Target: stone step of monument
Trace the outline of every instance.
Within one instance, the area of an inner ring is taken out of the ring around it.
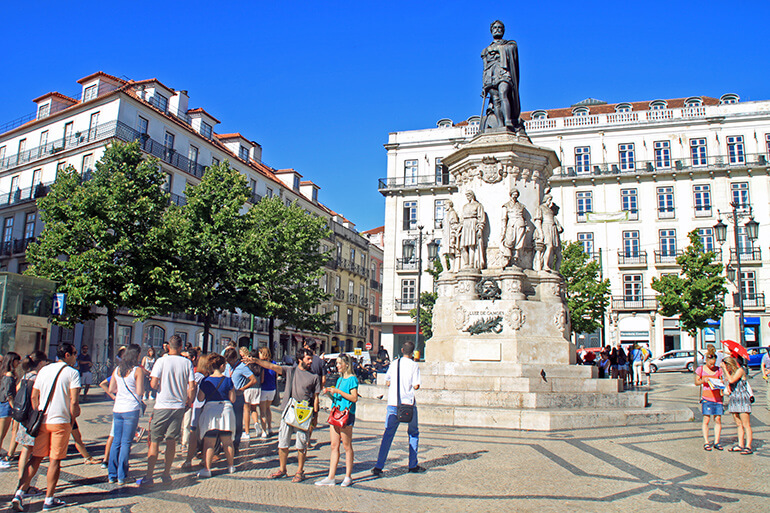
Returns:
[[[557,392],[549,391],[527,392],[464,390],[445,390],[426,388],[421,387],[418,393],[417,400],[419,405],[452,406],[465,406],[472,405],[496,408],[523,408],[527,409],[546,408],[642,408],[647,405],[647,394],[642,392],[607,393],[571,391]],[[362,398],[373,399],[386,398],[387,388],[378,386],[359,385],[359,393]]]
[[[420,375],[423,388],[447,390],[496,391],[521,392],[587,392],[616,393],[622,391],[622,386],[618,380],[587,378],[561,377],[548,377],[544,380],[541,376],[534,377],[480,376],[452,376]]]
[[[562,408],[537,409],[517,408],[494,408],[475,406],[456,406],[424,404],[420,403],[418,407],[418,420],[420,425],[429,425],[546,431],[634,425],[644,425],[691,421],[693,417],[692,410],[685,408],[675,409],[653,408]],[[383,422],[386,414],[386,401],[361,398],[357,403],[356,420]]]
[[[547,380],[558,377],[571,378],[598,378],[598,368],[590,365],[524,365],[500,362],[427,362],[419,364],[421,376],[465,376],[474,378],[482,376],[502,376],[507,377],[512,376],[535,377],[540,378],[544,372]]]

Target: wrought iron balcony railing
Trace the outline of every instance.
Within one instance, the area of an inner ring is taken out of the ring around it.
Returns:
[[[416,308],[416,303],[415,299],[395,299],[395,306],[396,310],[401,311],[407,311]]]
[[[646,250],[636,251],[622,251],[622,250],[618,252],[618,259],[619,265],[633,265],[642,266],[647,265],[647,255]]]
[[[759,293],[755,294],[744,294],[741,296],[741,300],[743,307],[748,309],[755,308],[760,308],[764,309],[765,305],[765,297],[764,293]],[[733,293],[733,304],[737,309],[738,303],[738,293]]]
[[[761,262],[762,259],[761,254],[761,247],[756,247],[754,248],[740,248],[740,252],[741,263],[756,262]],[[735,261],[737,260],[735,248],[730,248],[730,260]]]
[[[658,309],[658,302],[656,296],[649,296],[634,295],[630,296],[612,297],[612,309],[616,311],[654,311]]]
[[[656,264],[671,264],[676,265],[677,263],[676,259],[683,254],[683,250],[665,251],[660,251],[656,250],[654,253],[654,259]]]

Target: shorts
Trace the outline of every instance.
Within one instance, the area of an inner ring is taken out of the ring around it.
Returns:
[[[72,424],[68,423],[60,424],[49,424],[45,423],[41,425],[39,434],[35,439],[34,447],[32,453],[33,457],[48,457],[53,460],[61,460],[66,457],[70,437],[72,429]]]
[[[260,398],[260,402],[272,402],[275,396],[276,391],[274,390],[262,390],[261,393]]]
[[[261,393],[261,388],[249,388],[245,390],[243,394],[245,403],[251,405],[258,405],[260,401]]]
[[[2,402],[4,403],[0,403],[0,418],[6,418],[11,416],[11,413],[12,409],[9,403],[10,402]]]
[[[300,430],[292,426],[289,426],[282,418],[281,421],[278,436],[278,449],[288,449],[290,445],[292,433],[296,433],[296,439],[295,448],[300,451],[306,450],[308,441],[308,432]]]
[[[711,401],[703,400],[701,401],[702,409],[702,414],[705,416],[722,416],[724,411],[723,404],[724,403]]]
[[[81,386],[90,386],[92,383],[92,372],[88,371],[89,372],[83,372],[80,374]]]
[[[170,441],[174,441],[180,438],[181,434],[181,427],[185,411],[184,407],[179,409],[154,409],[152,420],[150,427],[151,433],[151,442],[158,443],[164,440]]]

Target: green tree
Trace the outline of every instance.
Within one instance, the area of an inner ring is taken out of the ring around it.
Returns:
[[[176,283],[173,310],[197,315],[204,318],[203,352],[208,351],[209,334],[213,316],[222,311],[233,311],[246,301],[243,287],[239,281],[244,256],[242,250],[248,230],[247,218],[242,213],[250,194],[245,176],[230,167],[227,161],[207,168],[199,184],[187,186],[185,193],[188,202],[182,206],[171,205],[167,213],[165,225],[168,236],[172,241],[176,257],[172,263],[175,270]]]
[[[318,332],[329,331],[332,327],[330,320],[331,312],[324,313],[316,312],[319,305],[330,297],[318,284],[330,255],[321,251],[322,241],[331,235],[325,218],[314,216],[302,210],[296,203],[287,207],[279,198],[266,198],[254,205],[246,216],[248,228],[242,248],[242,265],[240,269],[239,281],[244,288],[245,301],[240,305],[243,310],[269,320],[269,340],[272,349],[275,319],[280,319],[283,324],[305,331]]]
[[[438,295],[435,291],[433,292],[422,292],[420,295],[420,329],[425,340],[432,338],[432,323],[433,311]],[[434,283],[438,280],[440,275],[443,271],[443,267],[439,258],[435,258],[426,270],[433,278]],[[415,323],[417,319],[417,308],[409,310],[409,314]]]
[[[138,143],[124,144],[115,142],[106,149],[90,179],[83,178],[72,166],[60,171],[48,195],[37,200],[40,214],[45,227],[37,243],[30,245],[26,254],[31,266],[24,273],[56,281],[59,290],[67,295],[67,317],[53,320],[58,324],[70,327],[77,323],[96,318],[99,314],[94,306],[106,309],[108,321],[108,359],[114,359],[114,329],[118,308],[127,308],[141,320],[162,311],[170,305],[167,291],[173,278],[167,273],[168,245],[161,228],[164,212],[168,204],[168,195],[162,188],[165,178],[154,159],[144,159]]]
[[[725,312],[724,296],[727,292],[722,264],[715,261],[715,252],[706,251],[696,229],[688,234],[690,244],[676,260],[681,269],[679,275],[669,275],[652,279],[652,288],[658,292],[659,310],[662,315],[668,317],[679,316],[681,325],[690,336],[696,339],[698,331],[707,326],[706,321],[710,319],[720,319]]]
[[[562,246],[562,260],[560,271],[565,278],[567,300],[573,334],[593,332],[602,327],[602,321],[609,302],[610,294],[610,283],[608,279],[601,280],[601,264],[585,252],[581,243],[577,242],[568,242]]]

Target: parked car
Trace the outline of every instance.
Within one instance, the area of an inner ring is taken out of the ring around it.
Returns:
[[[770,351],[770,346],[765,347],[751,348],[748,349],[750,357],[749,356],[748,366],[760,368],[762,357]]]
[[[693,350],[673,350],[665,353],[659,357],[652,359],[650,366],[652,372],[665,371],[683,371],[694,372],[693,359]],[[697,365],[702,365],[704,360],[704,355],[699,350]]]

